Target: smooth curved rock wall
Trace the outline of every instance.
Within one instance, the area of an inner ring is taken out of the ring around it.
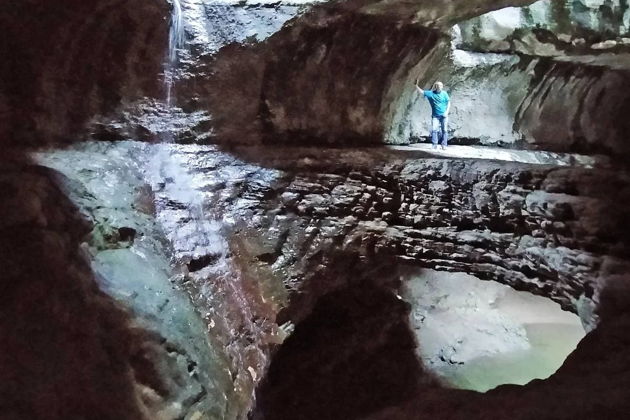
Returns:
[[[6,301],[0,309],[0,368],[1,418],[6,419],[63,419],[86,418],[133,420],[171,420],[183,418],[238,419],[244,416],[250,404],[248,393],[236,390],[231,366],[223,346],[215,342],[199,312],[185,291],[173,286],[175,275],[165,237],[156,220],[154,194],[144,181],[137,161],[144,144],[137,144],[135,159],[124,159],[123,148],[110,147],[112,143],[97,143],[87,157],[81,150],[39,155],[40,166],[17,155],[0,160],[0,185],[4,194],[0,209],[0,259],[4,268],[0,276],[0,289]]]
[[[621,159],[630,151],[630,145],[627,140],[630,129],[630,92],[627,88],[630,84],[630,70],[619,70],[568,62],[542,62],[535,67],[536,76],[527,96],[517,114],[515,128],[522,134],[525,141],[538,148],[556,151],[570,151],[588,153],[603,153],[615,156]]]
[[[369,143],[381,143],[384,129],[381,113],[385,105],[395,99],[389,95],[396,77],[391,73],[394,68],[403,73],[409,71],[426,54],[434,47],[439,37],[437,33],[420,27],[406,26],[400,27],[398,22],[378,17],[355,15],[325,15],[317,17],[309,26],[302,22],[271,42],[271,51],[263,77],[261,97],[261,115],[265,138],[274,142],[282,141],[300,144],[314,138],[328,144]],[[326,21],[326,26],[320,26],[319,21]]]

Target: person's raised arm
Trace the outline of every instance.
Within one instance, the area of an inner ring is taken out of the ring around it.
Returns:
[[[415,86],[418,92],[421,96],[426,96],[425,93],[425,91],[419,87],[418,83],[418,79],[417,81],[416,79]]]

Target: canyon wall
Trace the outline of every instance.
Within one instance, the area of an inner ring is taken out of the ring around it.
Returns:
[[[567,151],[624,155],[624,115],[629,100],[617,84],[626,83],[628,62],[622,37],[627,13],[621,3],[599,8],[576,5],[559,10],[544,2],[525,8],[506,9],[464,22],[456,46],[474,51],[449,50],[447,31],[458,21],[508,4],[489,2],[414,5],[392,4],[385,10],[380,3],[358,2],[325,3],[313,6],[252,4],[231,8],[210,2],[184,1],[189,46],[182,54],[182,68],[177,89],[178,105],[185,111],[170,124],[144,121],[155,113],[169,120],[169,115],[154,104],[136,106],[136,99],[164,97],[161,81],[168,10],[167,3],[155,2],[136,4],[104,2],[94,9],[68,1],[54,7],[33,3],[21,5],[26,20],[33,10],[50,17],[29,36],[26,31],[36,24],[4,12],[0,17],[7,32],[6,55],[16,58],[4,62],[1,103],[7,142],[30,145],[53,141],[72,141],[72,133],[90,131],[101,139],[139,138],[153,142],[162,132],[187,126],[176,138],[187,142],[323,144],[405,144],[427,136],[427,107],[412,88],[416,78],[425,86],[440,77],[453,93],[452,136],[461,141]],[[109,123],[85,128],[85,122],[98,114]],[[568,14],[577,24],[565,29],[562,17]],[[591,121],[613,129],[604,131],[590,126]],[[118,118],[130,106],[134,117]],[[502,59],[486,55],[493,52],[509,53]],[[516,15],[513,22],[504,20],[505,13]],[[547,33],[564,28],[554,39]],[[498,17],[507,29],[496,25]]]
[[[503,10],[483,16],[485,20],[464,22],[452,35],[448,35],[451,16],[447,21],[429,7],[409,21],[403,18],[396,7],[389,12],[364,6],[353,8],[345,4],[321,5],[292,21],[264,42],[256,45],[231,45],[220,50],[208,64],[212,76],[203,80],[195,77],[181,84],[184,97],[194,91],[195,101],[182,106],[206,108],[211,116],[212,135],[198,140],[228,144],[280,143],[300,145],[311,144],[349,145],[406,144],[428,136],[429,107],[413,88],[416,79],[426,88],[436,79],[444,80],[454,102],[450,120],[452,136],[456,142],[491,144],[566,152],[598,153],[621,157],[625,152],[624,134],[627,130],[623,117],[629,104],[625,90],[614,88],[628,82],[628,55],[622,42],[607,49],[600,47],[608,33],[602,29],[600,38],[577,38],[587,29],[577,26],[565,36],[551,38],[534,25],[544,21],[550,30],[561,24],[561,13],[533,12],[552,5],[537,3],[530,7],[512,9],[520,16],[535,15],[530,20],[520,19],[518,28],[502,31],[485,22],[486,16],[506,14]],[[502,40],[504,47],[472,43],[469,28],[473,26]],[[588,32],[594,35],[598,22],[609,22],[597,12]],[[470,10],[463,7],[451,19],[461,19]],[[578,14],[579,5],[567,11]]]
[[[576,1],[569,6],[561,2],[542,2],[527,7],[502,9],[458,24],[452,32],[452,49],[443,51],[441,59],[428,68],[422,80],[427,87],[437,78],[444,81],[453,101],[450,123],[451,136],[457,141],[568,152],[609,154],[619,159],[626,154],[625,135],[627,128],[623,116],[627,113],[629,101],[626,90],[618,88],[629,83],[629,40],[623,36],[629,31],[623,20],[628,13],[624,2],[595,3],[586,5]],[[416,141],[429,135],[430,109],[424,100],[407,92],[402,97],[387,139],[394,144]]]
[[[478,2],[423,2],[420,8],[415,4],[389,3],[386,8],[379,2],[332,2],[314,6],[298,18],[288,21],[283,28],[260,44],[233,44],[220,49],[215,55],[202,57],[197,65],[203,70],[180,83],[179,104],[186,109],[207,109],[212,120],[212,135],[199,141],[229,144],[283,143],[290,144],[381,144],[392,124],[402,98],[417,77],[421,77],[444,50],[448,39],[443,33],[453,22],[484,11],[500,7],[504,3]]]
[[[35,185],[47,186],[44,190],[28,187],[32,199],[8,201],[5,213],[27,215],[35,221],[9,219],[8,233],[21,227],[70,231],[66,226],[82,227],[68,247],[47,255],[69,264],[80,241],[94,259],[100,287],[117,299],[101,296],[121,314],[120,334],[133,334],[131,351],[117,343],[122,374],[111,372],[132,393],[133,411],[168,418],[199,413],[215,418],[237,418],[251,402],[249,391],[261,380],[254,418],[340,418],[369,418],[415,418],[412,412],[442,410],[444,418],[485,417],[488,402],[520,410],[524,419],[535,418],[536,410],[594,415],[603,399],[613,414],[625,409],[622,383],[627,362],[624,327],[628,312],[628,234],[622,222],[630,199],[627,173],[617,168],[544,165],[437,158],[419,152],[281,148],[238,148],[227,154],[216,147],[159,145],[123,142],[87,144],[37,155],[40,163],[62,172],[65,176],[41,167],[28,170],[41,173]],[[411,266],[470,273],[551,298],[579,315],[592,332],[559,375],[523,388],[505,387],[486,395],[444,389],[418,362],[407,322],[409,307],[397,297],[403,271]],[[45,199],[52,180],[60,183],[92,225],[65,220],[82,217],[74,206],[58,210]],[[36,290],[22,256],[17,261],[10,290]],[[552,406],[554,392],[586,399],[584,407]],[[179,315],[189,304],[170,289],[187,291],[199,316]],[[13,211],[17,203],[41,202],[41,212]],[[58,311],[52,307],[44,323],[54,332],[75,318],[61,318],[60,326],[48,324]],[[167,243],[180,272],[161,267],[168,259],[162,244]],[[34,360],[25,352],[22,363],[2,371],[17,377],[19,368]],[[35,390],[45,382],[43,376],[23,375]],[[97,398],[89,409],[107,416],[107,407]],[[94,284],[84,259],[85,270],[75,283]],[[57,352],[58,345],[45,340],[37,351]],[[349,398],[358,393],[363,396],[343,405],[334,404],[340,394]],[[583,372],[585,365],[608,371],[605,386],[598,371]],[[6,244],[8,255],[36,255]],[[12,401],[27,401],[31,396],[9,391]],[[7,306],[2,319],[9,323],[17,313]],[[54,372],[76,369],[58,360]],[[77,410],[69,396],[62,397],[66,410]],[[17,232],[31,247],[40,241]],[[296,381],[295,369],[311,378],[307,381]],[[25,168],[20,166],[12,180],[18,183]],[[61,217],[59,228],[48,220],[54,215]],[[31,326],[29,309],[23,320]],[[113,183],[101,182],[103,172]],[[204,219],[194,218],[201,207]],[[331,392],[308,392],[321,387]],[[499,418],[508,412],[492,411]]]
[[[238,148],[226,154],[215,147],[156,145],[126,142],[109,144],[89,143],[70,150],[45,153],[43,162],[67,173],[65,184],[74,191],[89,188],[79,196],[101,209],[104,198],[128,194],[98,183],[94,169],[111,164],[107,156],[116,156],[116,167],[135,166],[166,150],[169,158],[158,172],[145,172],[156,200],[155,216],[178,261],[188,268],[167,280],[187,291],[204,318],[213,351],[223,353],[239,392],[224,394],[233,405],[246,398],[253,384],[259,384],[255,418],[365,418],[385,410],[382,418],[415,418],[413,410],[443,410],[444,418],[484,418],[488,402],[522,411],[522,419],[533,419],[537,410],[558,414],[560,409],[577,418],[596,413],[602,399],[613,414],[625,409],[625,393],[611,390],[622,389],[627,365],[625,328],[628,312],[628,233],[622,222],[630,199],[627,173],[617,168],[545,165],[512,162],[447,159],[424,154],[381,150],[270,148]],[[396,296],[403,280],[400,273],[411,266],[470,273],[554,299],[566,309],[578,313],[591,332],[558,376],[523,387],[503,387],[487,395],[445,389],[417,363],[414,342],[406,325],[410,308]],[[162,236],[133,221],[134,210],[120,206],[116,212],[97,210],[96,233],[110,226],[137,229],[136,241],[99,254],[101,261],[113,252],[150,255],[146,246]],[[556,407],[552,405],[555,393],[572,396]],[[200,198],[205,219],[193,219]],[[585,398],[584,406],[570,407],[570,399]],[[121,180],[135,185],[137,175],[122,175]],[[500,418],[514,412],[498,409],[492,412]],[[604,379],[591,365],[610,372]],[[340,406],[338,396],[345,395],[350,402]],[[152,293],[139,290],[137,301]],[[313,396],[313,388],[330,390]],[[167,320],[167,310],[154,317]],[[222,377],[216,371],[213,382]]]
[[[630,33],[630,8],[625,0],[600,0],[560,1],[542,0],[531,5],[519,8],[512,7],[482,15],[460,23],[462,47],[469,50],[492,52],[519,52],[524,54],[552,56],[561,54],[563,50],[577,50],[586,51],[591,48],[602,50],[627,45],[630,41],[627,37]]]
[[[629,205],[628,174],[621,166],[565,167],[438,158],[418,152],[275,148],[274,143],[331,145],[405,143],[412,134],[413,81],[430,82],[450,54],[448,31],[455,22],[510,4],[523,5],[532,1],[352,1],[322,5],[279,28],[281,19],[268,24],[261,43],[227,30],[207,48],[196,42],[182,56],[175,113],[155,105],[163,97],[161,75],[167,40],[168,4],[161,2],[102,1],[95,4],[68,0],[59,4],[31,0],[0,11],[0,21],[7,30],[0,96],[4,146],[37,146],[83,139],[89,119],[149,103],[139,111],[159,127],[141,139],[150,140],[192,122],[189,141],[221,143],[219,147],[94,142],[45,156],[37,164],[18,153],[3,153],[0,174],[7,199],[0,206],[2,260],[8,262],[0,284],[9,300],[0,313],[2,407],[9,418],[238,418],[247,415],[259,384],[255,418],[324,418],[330,416],[409,419],[421,413],[444,418],[486,418],[490,406],[496,418],[594,418],[601,413],[619,419],[627,411],[628,233],[624,220]],[[505,387],[485,396],[443,389],[418,366],[413,338],[407,328],[408,306],[395,296],[400,285],[398,268],[407,264],[454,272],[468,272],[550,297],[579,315],[592,332],[558,375],[523,388]],[[511,55],[453,72],[470,101],[458,101],[453,124],[476,141],[515,143],[555,150],[623,154],[624,147],[627,71],[623,60],[601,54],[516,59]],[[511,94],[506,98],[496,93],[479,108],[478,84],[492,90],[494,77]],[[120,139],[139,133],[124,121],[114,128],[102,126],[105,139]],[[342,379],[341,396],[362,395],[346,407],[335,405],[335,384]],[[184,7],[202,6],[210,23],[217,7],[190,1]],[[293,367],[314,379],[307,383],[296,382]],[[295,411],[306,402],[312,410]],[[331,315],[343,321],[330,326]],[[501,115],[491,113],[498,102]],[[352,360],[350,375],[343,369]]]

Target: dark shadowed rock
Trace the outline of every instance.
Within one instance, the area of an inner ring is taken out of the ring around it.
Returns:
[[[33,146],[53,142],[73,142],[80,136],[88,119],[97,114],[110,112],[123,102],[147,96],[163,97],[161,78],[168,32],[167,19],[169,5],[164,1],[126,1],[102,0],[91,2],[79,0],[65,0],[53,3],[39,0],[18,1],[5,3],[0,12],[0,25],[4,31],[0,52],[4,58],[0,71],[0,135],[4,144]]]

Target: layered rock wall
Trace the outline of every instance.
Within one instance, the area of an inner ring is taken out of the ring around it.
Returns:
[[[264,361],[286,337],[276,326],[283,323],[297,324],[296,331],[271,361],[273,374],[260,389],[256,418],[270,418],[302,406],[295,418],[312,419],[343,412],[344,418],[363,418],[383,409],[382,418],[411,418],[419,406],[433,411],[445,403],[444,417],[457,419],[477,413],[485,415],[488,401],[522,410],[522,419],[534,419],[532,406],[549,408],[547,394],[552,388],[574,396],[593,391],[579,382],[596,383],[598,372],[582,375],[580,365],[611,359],[611,363],[601,363],[616,388],[624,381],[624,329],[628,298],[628,232],[622,228],[629,197],[627,173],[621,170],[433,158],[420,152],[328,150],[285,148],[237,148],[232,155],[213,147],[99,143],[82,146],[78,154],[71,150],[52,153],[49,159],[73,177],[67,185],[81,191],[79,180],[94,189],[97,165],[110,166],[102,154],[117,156],[118,166],[134,165],[139,156],[150,156],[152,150],[170,149],[169,159],[156,175],[157,218],[165,229],[175,255],[187,262],[189,271],[170,280],[189,292],[209,327],[210,335],[219,337],[217,352],[226,349],[234,360],[230,371],[237,387],[258,383],[264,371]],[[589,336],[560,376],[523,388],[505,388],[485,396],[445,390],[418,366],[414,346],[405,327],[408,309],[396,296],[401,279],[397,269],[411,265],[455,272],[468,272],[550,297],[580,316],[591,329],[599,316],[603,324]],[[111,220],[142,231],[134,248],[145,253],[155,234],[133,223],[134,217],[116,217]],[[374,397],[341,406],[332,404],[336,395],[351,395],[357,388]],[[605,394],[612,413],[624,409],[622,393]],[[294,376],[294,366],[310,378],[308,383],[287,382],[287,372]],[[392,377],[388,372],[405,372],[405,382],[385,387]],[[198,205],[205,209],[206,220],[192,220],[190,211]],[[317,399],[300,390],[323,386],[332,391],[319,393]],[[593,414],[598,409],[590,396],[585,412]],[[112,215],[130,213],[134,210],[121,206]],[[79,155],[83,156],[77,168],[66,168]],[[80,196],[88,203],[99,203],[84,192]],[[186,177],[172,165],[182,163]],[[564,405],[562,409],[576,415],[578,411]],[[388,363],[390,354],[397,354],[396,363]],[[524,394],[531,406],[519,403]],[[249,398],[237,392],[229,398]],[[331,326],[328,313],[338,317]],[[116,199],[116,190],[105,189]]]
[[[515,120],[515,129],[520,132],[526,142],[538,148],[557,151],[569,151],[588,153],[604,153],[619,157],[625,156],[630,151],[627,139],[630,128],[630,122],[627,117],[630,111],[630,91],[621,87],[630,85],[630,70],[619,70],[606,67],[570,62],[548,62],[542,61],[535,68],[536,76],[525,99],[522,103]]]
[[[365,260],[387,260],[387,255],[403,257],[426,267],[470,273],[554,298],[566,308],[578,312],[580,298],[592,299],[596,290],[606,283],[608,267],[625,258],[624,231],[619,230],[623,218],[621,208],[606,203],[613,196],[625,203],[628,199],[624,180],[605,191],[592,177],[604,176],[605,170],[597,174],[590,170],[527,167],[520,164],[500,164],[425,160],[417,163],[408,162],[389,165],[365,172],[349,170],[345,173],[338,165],[333,174],[320,175],[299,173],[280,195],[283,206],[287,211],[329,224],[332,218],[338,220],[343,248],[363,250]],[[318,293],[307,293],[297,299],[310,299]],[[615,180],[617,175],[611,172],[608,177]]]
[[[115,272],[137,250],[148,256],[158,234],[147,229],[146,215],[138,224],[133,208],[117,206],[115,210],[99,210],[99,194],[118,201],[124,182],[143,183],[113,167],[105,156],[116,156],[118,167],[135,166],[139,156],[150,156],[157,150],[171,150],[165,167],[154,173],[156,213],[177,258],[185,260],[189,271],[170,280],[189,292],[209,327],[213,352],[228,351],[234,383],[247,389],[260,380],[266,359],[286,336],[277,330],[277,324],[298,323],[296,333],[278,355],[274,376],[260,391],[262,400],[256,415],[272,418],[292,405],[286,401],[311,401],[310,409],[300,411],[300,418],[315,418],[322,413],[337,413],[326,398],[333,394],[321,393],[316,401],[297,391],[302,385],[291,386],[287,396],[284,376],[305,339],[317,350],[299,353],[300,370],[311,375],[313,387],[334,384],[351,396],[352,381],[343,386],[336,382],[337,375],[348,376],[339,354],[353,359],[353,368],[371,398],[369,403],[341,407],[348,416],[365,415],[395,403],[404,414],[416,398],[431,407],[432,402],[460,399],[467,409],[452,408],[451,416],[468,415],[484,401],[444,390],[417,366],[414,347],[403,327],[409,310],[394,296],[401,283],[398,268],[411,265],[453,272],[466,272],[550,297],[581,316],[586,325],[593,328],[598,317],[615,324],[627,311],[628,232],[622,227],[629,198],[627,173],[619,170],[431,158],[419,152],[327,150],[303,149],[242,148],[229,155],[211,147],[95,143],[73,150],[51,153],[47,160],[68,173],[66,184],[91,210],[99,226],[129,227],[138,232],[137,244],[126,250],[125,245],[97,254],[102,273]],[[395,395],[379,391],[387,378],[387,353],[401,354],[394,368],[410,375]],[[339,336],[332,351],[317,337],[340,333],[319,315],[331,310],[330,300],[351,334]],[[601,344],[589,344],[580,354],[581,360],[591,360],[591,353],[607,348],[619,367],[624,365],[607,334]],[[562,377],[545,382],[545,387],[557,386],[571,393],[584,392],[578,385],[568,388],[567,381],[579,372],[574,365]],[[98,165],[122,176],[115,190],[98,185]],[[225,393],[229,405],[247,405],[248,393]],[[379,335],[370,348],[372,370],[366,370],[365,345],[378,329]],[[206,209],[207,220],[190,219],[197,204]],[[434,398],[416,397],[417,386],[425,392],[428,383]],[[521,390],[536,399],[543,388],[533,386]],[[186,345],[177,345],[177,358],[190,357]],[[214,386],[198,402],[215,401]],[[496,393],[497,402],[512,395],[509,390]],[[375,311],[366,319],[361,310],[366,305]],[[318,351],[333,353],[318,364]],[[179,174],[174,162],[180,162],[188,175]],[[344,298],[360,305],[343,307]],[[379,373],[376,377],[357,374],[362,371]],[[119,275],[106,277],[110,287]],[[612,407],[621,408],[619,400],[611,399]],[[339,368],[325,374],[331,362]],[[147,384],[155,389],[159,376]],[[145,267],[137,256],[130,260]]]
[[[190,168],[204,196],[204,206],[214,217],[230,226],[211,232],[227,234],[229,246],[235,246],[247,237],[237,253],[257,262],[247,269],[251,277],[284,284],[290,290],[301,291],[289,296],[295,304],[285,320],[298,320],[305,316],[320,295],[351,282],[352,266],[361,261],[366,273],[377,272],[395,261],[409,261],[428,268],[472,273],[555,299],[567,309],[580,312],[598,299],[598,291],[606,287],[627,258],[627,233],[623,221],[628,198],[628,176],[623,170],[600,167],[596,169],[471,160],[430,159],[421,152],[327,150],[238,148],[235,155],[222,153],[211,147],[178,148],[175,155]],[[168,229],[175,238],[193,229],[186,224],[179,226],[180,206],[172,204],[166,220],[175,223]],[[196,249],[189,234],[177,240],[180,245]],[[215,254],[205,264],[221,266]],[[591,315],[584,311],[583,320],[592,324]],[[284,298],[275,302],[283,307]]]

